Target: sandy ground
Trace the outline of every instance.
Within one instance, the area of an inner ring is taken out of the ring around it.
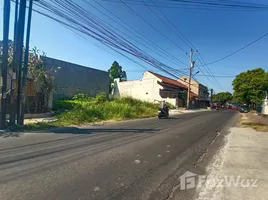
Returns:
[[[251,128],[234,127],[230,129],[230,133],[225,137],[225,144],[214,158],[214,160],[207,168],[208,175],[202,185],[200,180],[201,190],[197,199],[202,200],[208,199],[211,200],[236,200],[241,199],[246,200],[250,200],[254,199],[263,200],[267,199],[268,191],[268,156],[267,152],[268,146],[268,132],[261,131],[257,131]],[[251,122],[250,116],[243,114],[240,123],[245,122]]]

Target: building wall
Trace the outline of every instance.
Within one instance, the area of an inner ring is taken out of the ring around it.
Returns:
[[[191,85],[190,87],[192,92],[198,95],[199,96],[199,100],[205,101],[205,100],[209,101],[209,99],[208,95],[205,94],[208,93],[208,89],[207,87],[192,79],[191,81]],[[183,76],[181,77],[179,78],[181,79],[178,79],[179,82],[187,86],[188,87],[189,78],[187,76]]]
[[[203,101],[209,101],[209,99],[208,88],[205,86],[201,84],[199,84],[199,99]]]
[[[192,78],[191,83],[191,87],[190,85],[191,92],[196,93],[194,94],[199,94],[199,83],[198,83],[194,80]],[[186,76],[181,76],[180,79],[176,80],[179,82],[183,84],[188,88],[189,78]]]
[[[156,77],[152,74],[148,72],[145,72],[142,78],[143,79],[131,81],[126,81],[120,82],[120,80],[119,79],[115,79],[114,84],[113,97],[131,97],[144,101],[153,102],[151,103],[156,103],[161,101],[164,100],[174,106],[178,106],[178,101],[177,94],[175,98],[169,98],[165,96],[171,96],[169,95],[160,95],[160,90],[164,88],[158,84],[158,81],[162,81]]]
[[[127,97],[127,96],[131,97],[145,101],[152,102],[159,100],[160,102],[161,98],[159,93],[161,87],[157,82],[158,78],[149,76],[144,76],[142,79],[138,80],[130,81],[126,81],[120,82],[120,80],[119,79],[115,79],[114,84],[114,91],[113,96],[115,97],[119,97],[119,96],[123,97]]]
[[[164,100],[168,103],[169,103],[174,106],[177,107],[179,106],[178,98],[163,98],[163,100]]]
[[[46,65],[47,70],[54,74],[54,78],[56,86],[56,90],[53,98],[69,97],[73,97],[72,96],[78,93],[85,93],[91,96],[95,96],[97,94],[102,92],[109,93],[109,76],[108,72],[79,65],[59,60],[47,57],[43,58]],[[58,66],[61,68],[57,70]],[[54,72],[56,68],[57,72]]]

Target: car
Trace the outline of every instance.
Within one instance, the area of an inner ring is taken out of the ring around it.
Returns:
[[[234,102],[230,105],[232,106],[231,109],[234,110],[239,110],[240,104],[236,102]]]
[[[241,106],[240,105],[239,111],[242,113],[248,113],[249,111],[249,106],[245,105]]]
[[[232,105],[231,109],[234,110],[238,110],[238,107],[233,105]]]

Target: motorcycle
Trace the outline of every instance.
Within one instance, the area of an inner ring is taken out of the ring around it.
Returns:
[[[164,112],[163,109],[159,109],[158,112],[158,117],[159,119],[164,118],[168,118],[169,116],[169,115],[168,111]]]

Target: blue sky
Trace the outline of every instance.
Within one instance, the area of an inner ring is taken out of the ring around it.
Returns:
[[[268,11],[227,11],[219,10],[207,11],[195,9],[160,8],[173,23],[197,48],[207,63],[222,57],[232,52],[268,32],[268,26],[265,20],[268,18]],[[108,70],[114,60],[117,60],[123,68],[127,71],[128,79],[135,79],[141,77],[144,69],[139,66],[135,63],[129,60],[91,38],[85,39],[79,36],[65,27],[47,18],[34,13],[32,21],[32,29],[30,47],[35,46],[42,51],[46,52],[47,56],[87,66],[104,70]],[[128,4],[138,13],[147,20],[169,39],[174,42],[172,43],[152,28],[146,23],[128,9],[125,5],[118,3],[96,0],[128,24],[149,38],[168,52],[185,63],[189,64],[189,57],[175,45],[173,43],[179,46],[185,50],[190,51],[188,47],[154,15],[147,7],[140,5]],[[236,75],[241,72],[250,69],[261,67],[268,71],[268,58],[267,37],[229,58],[209,66],[210,69],[214,75]],[[109,24],[115,27],[117,32],[139,46],[141,46],[133,40],[139,40],[136,36],[128,32],[119,25],[120,22],[97,4],[92,1],[89,2],[119,22],[116,23],[98,11],[94,8],[89,6],[85,7],[89,12],[93,13]],[[216,78],[220,85],[210,78],[211,82],[204,76],[196,76],[197,80],[218,92],[223,91],[232,91],[232,82],[233,78],[224,78],[220,77]],[[180,64],[176,65],[168,59],[164,59],[153,51],[144,49],[149,54],[153,56],[169,66],[179,69],[185,69],[186,67]],[[137,59],[136,60],[147,68],[159,73],[159,71]],[[0,15],[3,16],[3,0],[0,0]],[[0,38],[2,38],[2,30],[3,24],[1,16],[0,27]],[[258,0],[247,2],[260,3],[266,4],[265,1]],[[11,26],[13,22],[14,9],[12,9],[11,18]],[[161,15],[153,6],[154,11]],[[204,73],[207,74],[205,69],[201,68]],[[129,38],[124,34],[130,35]],[[197,61],[197,65],[201,64]]]

